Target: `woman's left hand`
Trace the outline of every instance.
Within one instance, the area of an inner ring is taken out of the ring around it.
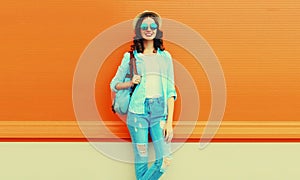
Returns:
[[[173,130],[172,123],[169,123],[167,122],[164,127],[163,131],[166,143],[167,142],[171,142],[171,141],[173,137]]]

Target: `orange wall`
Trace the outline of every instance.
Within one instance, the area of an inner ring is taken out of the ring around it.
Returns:
[[[72,103],[72,85],[73,75],[80,55],[91,40],[101,32],[113,25],[126,20],[132,19],[137,13],[147,9],[159,12],[162,17],[176,20],[188,25],[194,29],[206,39],[216,53],[223,68],[227,85],[227,105],[223,120],[258,121],[300,120],[300,60],[299,42],[300,36],[299,12],[300,4],[290,0],[286,1],[278,0],[264,2],[256,0],[226,1],[155,1],[101,1],[35,1],[7,1],[1,3],[0,12],[1,21],[0,32],[1,50],[0,83],[0,121],[75,121]],[[193,76],[201,97],[201,109],[199,119],[206,120],[209,114],[210,98],[209,85],[202,69],[193,65],[195,61],[191,55],[179,46],[166,41],[166,48],[172,53],[173,57],[181,62]],[[104,116],[110,117],[110,91],[107,84],[111,79],[124,52],[129,49],[129,43],[121,47],[106,60],[105,64],[110,70],[100,70],[96,85],[96,97],[98,108]]]

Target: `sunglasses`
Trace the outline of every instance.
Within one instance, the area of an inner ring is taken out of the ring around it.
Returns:
[[[150,29],[152,30],[156,30],[158,27],[159,26],[155,23],[151,23],[150,25]],[[143,30],[148,30],[148,26],[149,28],[148,24],[144,23],[142,24],[141,24],[140,28]]]

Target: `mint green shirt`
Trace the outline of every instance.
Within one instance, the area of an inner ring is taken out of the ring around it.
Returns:
[[[158,48],[156,55],[154,55],[158,60],[160,68],[160,75],[162,86],[162,90],[165,101],[164,115],[167,115],[167,99],[174,97],[176,100],[177,94],[175,89],[174,78],[174,71],[172,59],[170,54],[167,50],[162,51]],[[140,84],[137,85],[133,94],[132,95],[128,111],[137,114],[145,114],[144,104],[146,97],[145,90],[146,78],[142,78],[146,73],[145,64],[142,58],[143,54],[134,51],[134,55],[136,59],[136,63],[137,69],[138,74],[142,76]],[[117,83],[122,82],[130,81],[131,80],[124,77],[129,73],[129,69],[130,53],[126,52],[123,57],[121,64],[118,68],[117,72],[110,84],[111,89],[115,92],[119,91],[115,87]]]

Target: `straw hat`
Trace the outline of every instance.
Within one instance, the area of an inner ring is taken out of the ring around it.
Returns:
[[[145,14],[154,15],[152,16],[157,17],[157,19],[159,27],[161,27],[162,23],[161,17],[157,12],[153,11],[151,11],[145,10],[145,11],[140,13],[134,18],[133,23],[133,29],[135,29],[136,24],[140,18],[144,16]]]

